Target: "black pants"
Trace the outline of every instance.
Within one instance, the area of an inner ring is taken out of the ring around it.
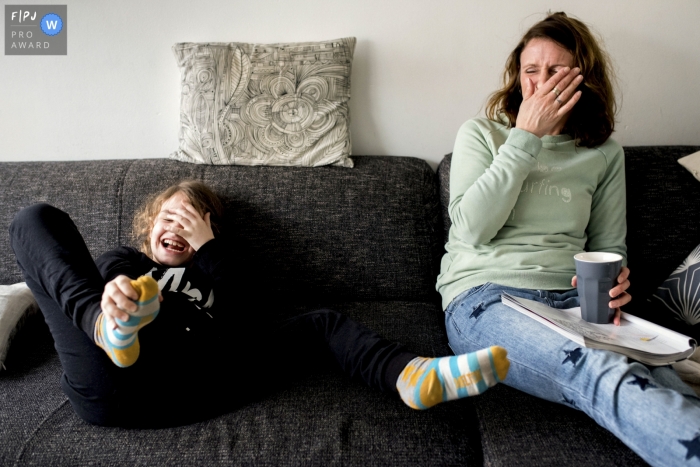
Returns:
[[[32,290],[51,332],[63,369],[61,385],[77,414],[90,423],[110,426],[156,427],[180,425],[208,418],[231,410],[292,376],[316,366],[327,359],[335,360],[347,374],[383,391],[396,391],[395,383],[406,364],[416,356],[337,312],[330,310],[319,310],[296,317],[273,329],[259,325],[229,323],[230,330],[221,331],[226,338],[213,338],[184,349],[168,339],[169,325],[182,310],[162,302],[158,318],[138,332],[143,349],[138,361],[129,368],[118,368],[93,341],[94,323],[100,312],[100,303],[105,284],[76,226],[65,212],[46,204],[37,204],[24,209],[18,213],[10,227],[10,241],[28,287]]]

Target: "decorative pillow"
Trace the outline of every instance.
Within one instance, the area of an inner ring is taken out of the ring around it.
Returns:
[[[179,147],[170,157],[184,162],[227,165],[321,166],[331,164],[352,168],[349,107],[351,67],[356,39],[351,37],[331,41],[277,44],[225,43],[180,43],[173,46],[181,74],[181,101]]]
[[[10,343],[28,316],[38,311],[38,306],[31,292],[24,282],[11,285],[0,285],[0,370],[5,369],[4,363]]]
[[[700,244],[690,254],[683,262],[666,280],[657,290],[651,299],[661,304],[663,309],[671,311],[676,319],[687,325],[692,326],[700,322]]]
[[[694,153],[679,159],[678,162],[690,172],[696,179],[700,181],[700,151]]]

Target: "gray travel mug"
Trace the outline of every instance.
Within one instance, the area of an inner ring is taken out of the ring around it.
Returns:
[[[603,252],[584,252],[574,256],[576,266],[577,288],[579,293],[582,319],[589,322],[599,324],[608,324],[616,311],[608,306],[611,299],[609,292],[617,282],[617,278],[621,270],[623,257],[619,254]]]

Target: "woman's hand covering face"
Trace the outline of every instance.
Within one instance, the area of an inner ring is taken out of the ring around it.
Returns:
[[[570,112],[581,97],[581,91],[577,89],[583,80],[579,68],[572,68],[574,59],[571,53],[554,42],[547,39],[536,38],[529,41],[521,53],[520,62],[520,81],[523,98],[516,121],[516,127],[534,134],[539,137],[546,135],[555,135],[561,133]]]

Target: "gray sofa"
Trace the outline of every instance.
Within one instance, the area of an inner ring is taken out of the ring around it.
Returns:
[[[263,272],[272,287],[265,297],[283,298],[284,305],[269,317],[275,319],[323,306],[337,309],[420,354],[434,356],[449,354],[439,297],[434,288],[449,218],[444,217],[450,158],[446,155],[436,175],[425,161],[412,157],[354,156],[355,168],[298,168],[199,166],[162,159],[97,161],[0,163],[0,285],[23,281],[8,244],[7,226],[20,208],[43,200],[70,212],[94,256],[129,241],[132,213],[145,196],[183,178],[200,178],[225,196],[228,228],[249,242],[254,253],[270,266]],[[398,398],[369,389],[330,366],[314,371],[229,414],[188,426],[153,430],[105,428],[89,425],[76,416],[59,387],[60,365],[46,327],[38,314],[15,337],[0,377],[0,465],[454,465],[591,465],[644,465],[643,461],[605,430],[574,409],[538,400],[501,384],[478,397],[440,405],[421,413],[408,408]],[[668,274],[699,241],[700,185],[675,160],[700,148],[684,147],[628,148],[630,263],[641,296]]]

